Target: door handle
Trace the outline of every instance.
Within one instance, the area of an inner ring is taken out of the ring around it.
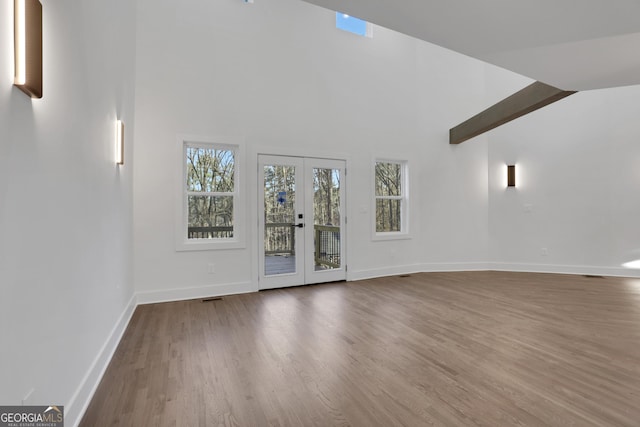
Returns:
[[[293,224],[290,226],[294,227],[303,228],[305,224],[304,223],[300,223],[298,224]]]

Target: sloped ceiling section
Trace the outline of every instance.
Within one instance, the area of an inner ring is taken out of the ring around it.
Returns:
[[[636,0],[380,0],[304,0],[322,7],[350,14],[378,25],[436,44],[496,65],[565,90],[584,90],[640,84],[640,1]]]

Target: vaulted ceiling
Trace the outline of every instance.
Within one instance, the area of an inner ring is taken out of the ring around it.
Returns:
[[[349,14],[379,25],[453,50],[502,67],[565,90],[586,90],[640,84],[640,0],[333,0],[304,0],[317,5]]]

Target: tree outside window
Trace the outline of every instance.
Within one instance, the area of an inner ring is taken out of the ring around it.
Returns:
[[[376,222],[375,227],[376,233],[396,233],[405,232],[406,228],[406,197],[405,178],[406,163],[395,161],[376,161],[375,166],[375,218]]]
[[[195,145],[189,144],[185,146],[186,174],[187,231],[187,239],[229,239],[234,237],[234,205],[236,194],[235,165],[235,150],[208,145]]]

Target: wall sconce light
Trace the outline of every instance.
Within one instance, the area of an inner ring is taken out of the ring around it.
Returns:
[[[124,165],[124,123],[120,120],[116,120],[116,129],[115,152],[115,158],[118,165]]]
[[[39,0],[14,0],[14,58],[15,64],[14,85],[32,98],[42,98],[42,6]]]
[[[510,187],[515,187],[516,185],[516,170],[515,165],[508,165],[507,168],[507,186]]]

